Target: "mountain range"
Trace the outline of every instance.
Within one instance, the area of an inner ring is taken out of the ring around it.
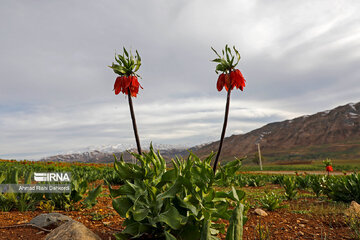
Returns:
[[[307,115],[284,121],[271,123],[245,134],[237,135],[233,135],[224,139],[223,147],[221,157],[222,160],[231,160],[235,156],[240,157],[247,156],[249,160],[258,152],[256,143],[260,143],[261,153],[265,160],[271,162],[277,161],[282,162],[308,161],[327,158],[327,157],[342,160],[360,159],[360,102],[355,104],[349,104],[311,115]],[[204,146],[196,151],[199,156],[206,156],[208,152],[217,150],[219,142],[217,141]]]
[[[261,150],[261,154],[265,162],[283,162],[287,163],[294,162],[306,162],[319,159],[330,158],[344,160],[360,159],[360,102],[337,107],[333,109],[280,122],[273,122],[245,134],[233,135],[224,139],[222,151],[220,157],[221,161],[229,161],[237,157],[242,157],[247,156],[245,163],[251,161],[255,161],[258,150],[257,144],[259,144]],[[113,153],[118,157],[122,154],[126,161],[131,161],[131,155],[123,151],[111,151],[111,147],[109,151],[102,151],[96,150],[80,153],[66,154],[53,156],[42,159],[42,161],[90,162],[96,162],[109,163],[114,161]],[[154,149],[160,149],[160,153],[168,160],[176,156],[184,156],[188,155],[188,151],[183,147],[179,148],[170,145]],[[201,157],[206,157],[211,151],[216,152],[218,149],[219,141],[197,146],[188,149]]]

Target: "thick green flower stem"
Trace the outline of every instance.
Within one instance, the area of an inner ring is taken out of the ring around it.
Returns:
[[[130,89],[128,89],[128,98],[130,111],[133,127],[135,138],[137,146],[138,153],[141,155],[142,155],[141,146],[140,147],[140,142],[137,129],[136,121],[134,112],[133,108],[132,99],[130,91]]]
[[[224,121],[221,135],[219,147],[214,164],[213,169],[215,175],[216,172],[217,165],[221,151],[224,138],[226,130],[228,118],[229,109],[230,101],[230,96],[231,90],[230,87],[227,93],[227,99],[226,103],[225,112]]]

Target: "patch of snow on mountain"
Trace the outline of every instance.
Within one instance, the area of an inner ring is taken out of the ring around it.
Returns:
[[[357,110],[354,103],[349,103],[351,104],[347,104],[355,111],[357,111]]]
[[[351,112],[349,114],[350,118],[358,118],[359,116],[359,114]]]
[[[109,153],[122,152],[127,150],[136,149],[136,146],[133,144],[123,144],[111,145],[107,145],[103,145],[91,146],[84,148],[76,150],[69,151],[65,153],[61,153],[62,155],[75,154],[79,154],[96,155],[102,153]],[[161,150],[180,149],[185,149],[189,147],[185,145],[183,145],[160,144],[152,143],[154,150]],[[150,143],[144,142],[142,144],[142,149],[145,150],[149,150]]]
[[[321,112],[322,114],[322,116],[326,116],[328,114],[330,114],[328,113],[332,110],[328,110]]]

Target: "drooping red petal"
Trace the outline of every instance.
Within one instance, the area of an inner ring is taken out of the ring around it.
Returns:
[[[136,86],[139,86],[142,90],[143,88],[138,81],[138,79],[135,75]]]
[[[140,84],[139,84],[138,80],[136,76],[132,76],[128,77],[130,78],[130,85],[129,89],[130,89],[131,96],[136,97],[138,93]]]
[[[229,89],[232,90],[234,86],[234,84],[232,84],[231,78],[230,74],[226,74],[225,77],[225,87],[226,91],[229,91]]]
[[[131,96],[136,97],[138,93],[139,87],[140,86],[135,87],[137,86],[131,86],[130,89]]]
[[[239,90],[239,87],[242,92],[244,87],[245,87],[245,83],[246,81],[243,76],[240,70],[236,69],[234,72],[234,74],[233,74],[236,78],[236,86]]]
[[[114,89],[112,90],[115,90],[115,94],[118,95],[120,92],[121,91],[122,77],[117,77],[114,85]]]
[[[123,75],[122,88],[122,92],[127,95],[128,95],[128,89],[130,85],[131,81],[130,77],[124,76]]]
[[[139,86],[139,84],[138,80],[136,76],[130,76],[131,81],[131,85],[137,87]]]
[[[239,88],[238,87],[238,85],[239,79],[235,71],[231,71],[230,73],[231,83],[231,90],[235,87]]]
[[[223,89],[225,82],[225,76],[224,74],[220,74],[218,78],[217,85],[217,90],[220,91]]]

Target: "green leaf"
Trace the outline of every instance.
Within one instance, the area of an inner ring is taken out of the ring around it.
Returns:
[[[125,218],[127,217],[127,213],[128,211],[133,205],[132,201],[129,198],[125,197],[121,197],[116,199],[115,200],[114,198],[112,202],[114,210],[119,213],[120,216]]]
[[[213,47],[211,47],[211,48],[220,59],[221,57]]]
[[[12,170],[8,176],[10,178],[8,182],[6,183],[13,184],[18,184],[18,169],[14,169],[16,170]]]
[[[139,231],[140,223],[136,222],[134,222],[132,223],[127,225],[125,229],[124,229],[122,233],[124,234],[128,234],[132,236],[137,236],[139,235]]]
[[[109,186],[110,196],[113,198],[115,198],[121,195],[134,195],[135,191],[132,187],[126,184],[122,185],[119,189],[114,189]]]
[[[176,240],[176,239],[173,235],[166,231],[164,231],[165,239],[168,240]]]
[[[134,210],[130,211],[133,213],[134,220],[137,221],[141,221],[148,215],[150,211],[149,209],[148,209],[143,208]]]
[[[221,58],[217,58],[213,60],[211,61],[213,62],[221,63]]]
[[[140,61],[136,63],[135,66],[134,72],[138,71],[141,65],[141,62]]]
[[[125,65],[123,64],[127,61],[126,60],[122,55],[119,55],[117,56],[119,61],[116,61],[121,65],[119,66],[123,65]]]
[[[91,207],[95,205],[96,204],[96,200],[97,196],[101,193],[102,189],[102,185],[97,186],[94,190],[90,191],[89,191],[88,195],[83,202],[83,204],[88,205],[86,206]]]
[[[240,60],[241,58],[241,57],[238,51],[235,47],[234,45],[233,48],[236,54],[237,60],[236,64],[233,66],[236,66]]]
[[[242,240],[243,234],[243,217],[244,205],[240,203],[233,211],[233,213],[230,220],[228,229],[227,231],[226,240]]]
[[[188,209],[196,216],[197,216],[199,211],[193,204],[188,201],[183,200],[179,198],[178,199],[180,203],[180,206],[184,208]],[[187,199],[191,196],[189,195],[188,195],[184,198]]]
[[[114,65],[110,66],[109,67],[113,69],[115,73],[120,74],[118,75],[124,74],[126,73],[125,68],[119,65],[112,64]]]
[[[171,227],[172,229],[176,230],[180,229],[181,225],[185,225],[186,224],[186,220],[185,217],[181,216],[178,211],[174,206],[170,206],[168,210],[166,212],[162,213],[158,216],[159,221],[164,223]]]
[[[217,201],[222,200],[226,201],[226,198],[229,198],[228,195],[229,197],[229,194],[221,191],[222,192],[217,192],[215,193],[215,197],[214,201]]]
[[[230,195],[232,200],[237,201],[239,201],[239,198],[236,191],[234,187],[232,185],[232,188],[231,195]]]
[[[222,64],[218,64],[216,67],[216,71],[225,72],[226,70],[226,69]]]
[[[31,171],[27,171],[25,176],[24,179],[24,184],[31,184],[32,171],[30,170]],[[1,184],[1,180],[0,182]]]
[[[127,234],[121,233],[117,233],[113,236],[115,236],[116,240],[127,240],[131,237]]]
[[[0,177],[0,184],[2,184],[2,182],[6,179],[6,175],[5,174],[1,174]]]
[[[141,58],[137,50],[136,51],[137,57],[140,62],[141,62]]]
[[[228,211],[229,207],[229,203],[225,201],[224,202],[220,202],[215,205],[216,211],[212,213],[212,216],[224,219],[229,220],[231,216],[231,211]]]
[[[229,50],[226,45],[226,57],[227,63],[230,63],[230,59],[229,54],[228,55]]]
[[[238,196],[239,201],[240,201],[245,198],[246,194],[245,192],[239,189],[237,189],[236,192]]]
[[[140,168],[140,167],[134,164],[126,163],[123,160],[122,155],[120,161],[117,161],[115,158],[114,167],[115,171],[119,174],[119,177],[123,180],[129,180],[133,179],[142,178],[143,177],[143,173]]]
[[[209,219],[205,220],[204,219],[203,227],[201,232],[201,236],[200,240],[211,240],[212,238],[210,228],[211,224],[211,220]]]
[[[157,200],[162,200],[168,198],[174,198],[176,195],[180,190],[182,186],[182,183],[181,178],[178,178],[174,184],[165,192],[157,196]]]
[[[85,194],[87,189],[88,184],[87,181],[83,180],[82,181],[79,186],[79,189],[78,190],[80,194]]]
[[[120,65],[121,66],[123,64],[121,60],[118,58],[117,57],[115,53],[115,57],[116,63],[117,61]]]
[[[176,169],[172,169],[168,171],[163,174],[161,180],[156,186],[157,188],[161,188],[163,186],[168,183],[171,183],[175,181],[177,177],[177,174]]]
[[[127,57],[129,57],[129,55],[124,46],[123,48],[124,52]]]

